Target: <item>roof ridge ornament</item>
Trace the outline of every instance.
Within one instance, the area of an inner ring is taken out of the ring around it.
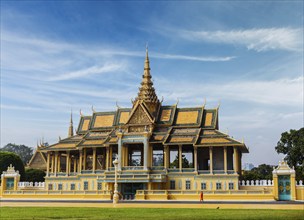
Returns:
[[[175,106],[178,106],[179,102],[179,98],[177,98],[177,102],[176,102]]]
[[[73,130],[73,123],[72,114],[72,110],[71,108],[70,122],[70,124],[68,132],[68,137],[72,137],[74,135]],[[60,136],[59,139],[60,140],[61,140]]]
[[[217,108],[218,110],[221,104],[221,100],[220,101],[219,99]]]
[[[116,105],[117,109],[118,109],[122,108],[118,105],[118,101],[116,101]],[[132,99],[131,102],[133,103]]]
[[[140,84],[139,91],[137,96],[132,104],[134,108],[137,101],[141,101],[146,103],[150,113],[154,115],[157,110],[160,103],[159,101],[153,85],[152,77],[150,73],[150,67],[148,50],[148,46],[146,44],[146,55],[144,65],[144,72],[142,76],[142,80]]]
[[[91,107],[92,112],[95,113],[96,112],[93,105]]]
[[[207,106],[206,105],[206,97],[204,97],[204,100],[203,107]]]

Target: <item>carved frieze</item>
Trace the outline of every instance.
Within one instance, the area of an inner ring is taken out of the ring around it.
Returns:
[[[129,132],[144,132],[145,130],[145,126],[133,126],[135,127],[131,126],[133,127],[129,127]]]
[[[150,120],[147,114],[143,109],[141,106],[138,106],[136,110],[132,116],[132,117],[129,122],[129,124],[145,124],[150,123]]]

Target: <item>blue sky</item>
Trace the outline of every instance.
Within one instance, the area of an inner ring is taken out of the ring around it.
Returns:
[[[49,1],[45,2],[33,1],[1,1],[1,147],[10,142],[36,147],[37,140],[43,139],[50,143],[56,142],[59,136],[67,137],[70,110],[73,109],[74,127],[78,125],[80,108],[85,115],[92,115],[91,105],[98,111],[116,110],[116,100],[121,107],[131,107],[131,98],[136,97],[143,69],[146,41],[149,45],[150,63],[155,87],[159,98],[163,96],[165,105],[175,104],[179,98],[179,107],[201,106],[206,98],[206,108],[215,108],[220,101],[220,129],[239,140],[243,138],[250,150],[249,154],[243,156],[243,162],[276,164],[283,155],[277,155],[274,148],[283,131],[303,127],[303,1],[252,1],[248,2],[234,1],[189,1],[185,2],[167,1],[112,1]]]

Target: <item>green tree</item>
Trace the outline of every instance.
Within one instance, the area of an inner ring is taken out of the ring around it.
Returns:
[[[2,174],[2,172],[7,170],[11,163],[15,168],[15,170],[18,170],[20,175],[21,175],[21,180],[25,179],[24,178],[25,172],[24,165],[20,157],[14,153],[10,152],[0,151],[0,174]]]
[[[29,147],[24,145],[19,145],[10,143],[1,148],[0,147],[0,151],[3,151],[12,152],[20,156],[21,160],[22,160],[24,165],[26,165],[30,160],[33,155],[33,149]]]
[[[24,181],[31,182],[42,182],[46,181],[44,179],[45,175],[46,175],[44,171],[37,169],[26,169],[25,172],[25,176]]]
[[[263,164],[262,164],[257,167],[256,167],[249,171],[245,171],[242,176],[242,180],[270,180],[272,179],[272,175],[273,167],[269,165]]]
[[[184,156],[186,155],[182,155],[182,168],[193,168],[193,163],[190,163],[188,159]],[[170,168],[179,168],[179,155],[177,154],[175,159],[174,161],[170,163]]]
[[[285,155],[285,159],[288,164],[290,167],[294,167],[296,171],[296,176],[297,180],[303,180],[304,178],[304,127],[296,131],[292,129],[288,132],[281,133],[281,137],[276,146],[275,149],[277,153],[281,153]]]

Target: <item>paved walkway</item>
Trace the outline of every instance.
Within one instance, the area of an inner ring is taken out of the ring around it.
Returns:
[[[106,201],[80,200],[10,200],[4,199],[0,201],[0,206],[3,207],[84,207],[88,207],[111,208],[115,207],[118,208],[202,208],[217,209],[215,208],[224,209],[279,209],[300,210],[304,210],[304,201],[207,201],[202,203],[195,201],[122,201],[118,204],[114,205],[111,200]]]

